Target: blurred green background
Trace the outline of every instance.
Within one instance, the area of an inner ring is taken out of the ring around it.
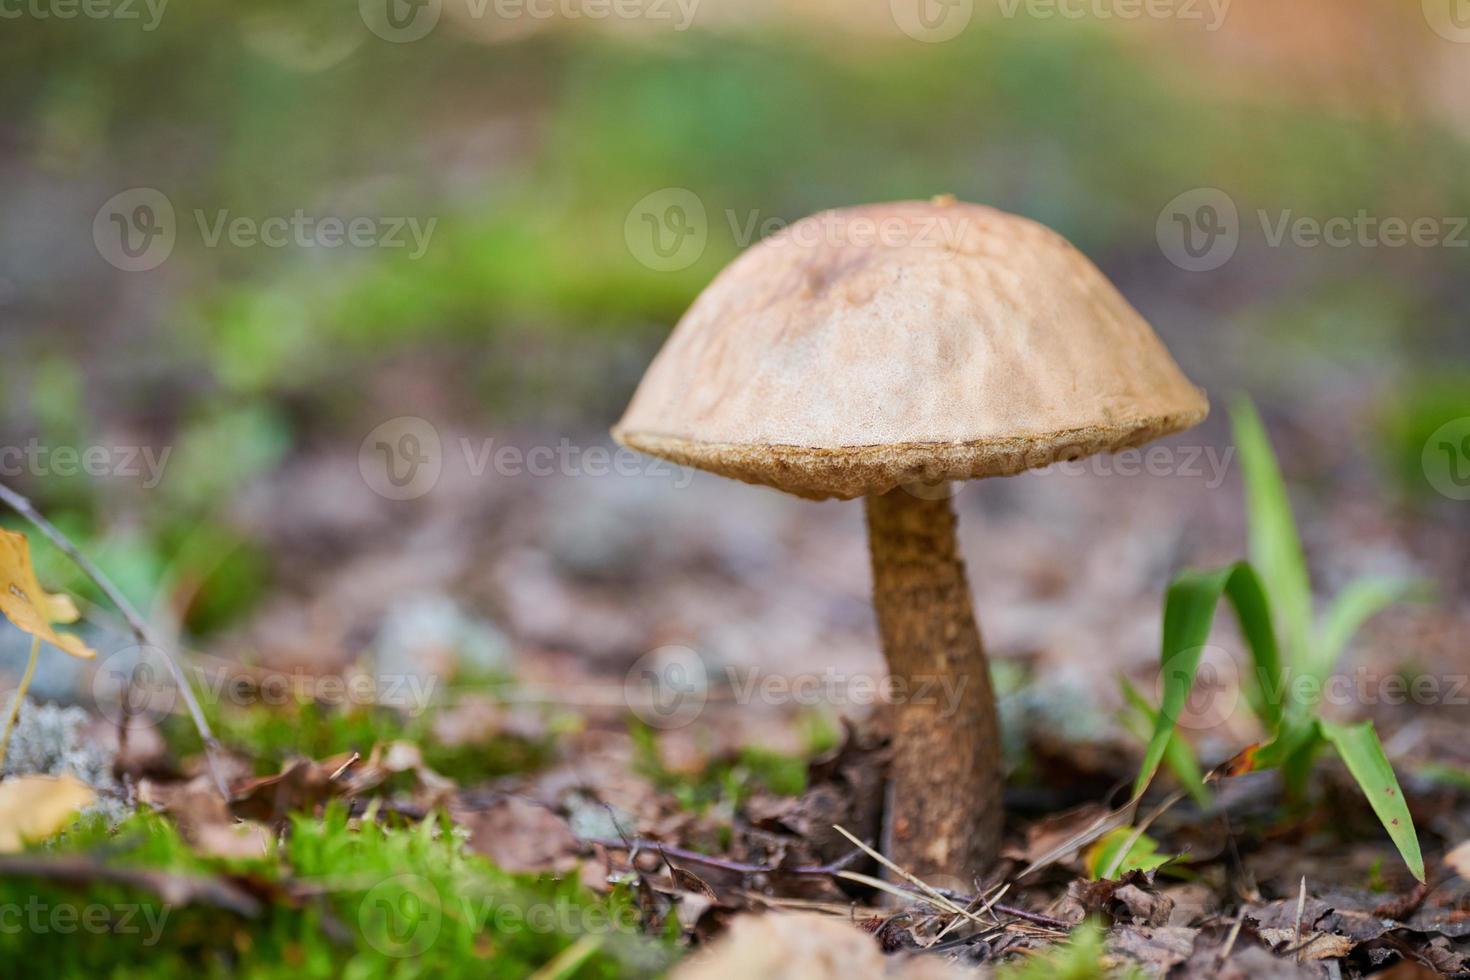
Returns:
[[[685,31],[644,3],[638,16],[595,18],[570,2],[548,17],[447,0],[421,39],[386,39],[369,2],[174,1],[156,19],[140,1],[126,17],[8,15],[0,35],[0,444],[172,446],[168,477],[153,490],[134,480],[23,474],[12,478],[145,601],[165,582],[193,581],[186,625],[203,635],[248,615],[281,573],[269,547],[231,515],[253,485],[297,460],[356,445],[383,418],[414,413],[484,433],[531,431],[602,441],[652,353],[694,295],[744,244],[739,229],[860,202],[950,193],[1038,218],[1074,240],[1154,323],[1189,374],[1213,392],[1247,389],[1306,456],[1344,443],[1390,501],[1463,525],[1465,508],[1434,493],[1420,470],[1424,440],[1444,422],[1470,414],[1470,239],[1428,247],[1272,245],[1258,216],[1435,218],[1447,235],[1470,209],[1470,46],[1439,35],[1414,3],[1235,1],[1216,31],[1197,20],[1046,16],[1046,5],[956,5],[967,21],[952,39],[906,35],[902,0],[783,4],[703,0]],[[290,215],[408,217],[435,222],[426,249],[210,246],[195,217]],[[1240,247],[1225,265],[1197,273],[1169,262],[1155,232],[1167,204],[1192,188],[1221,188],[1240,209]],[[132,187],[159,190],[176,211],[175,247],[158,268],[131,273],[109,262],[92,234],[99,208]],[[684,269],[643,265],[626,231],[639,202],[668,187],[693,191],[707,211],[703,253]]]

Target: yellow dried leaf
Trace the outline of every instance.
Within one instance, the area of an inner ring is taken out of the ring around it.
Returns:
[[[31,564],[29,544],[24,535],[0,529],[0,612],[18,628],[78,658],[93,659],[97,654],[74,635],[59,633],[52,629],[52,623],[72,623],[78,618],[78,610],[70,597],[48,594],[41,588]]]
[[[79,810],[95,801],[95,793],[90,787],[69,775],[57,777],[32,775],[14,778],[0,782],[0,853],[15,853],[26,843],[45,839],[64,829]]]
[[[1445,864],[1460,877],[1470,880],[1470,841],[1463,842],[1447,853],[1444,859]]]

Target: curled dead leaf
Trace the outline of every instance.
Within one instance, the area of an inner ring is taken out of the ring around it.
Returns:
[[[1229,759],[1212,769],[1204,778],[1204,782],[1211,783],[1223,778],[1234,778],[1251,772],[1255,769],[1256,755],[1265,743],[1256,743],[1248,746]]]
[[[95,802],[95,791],[69,774],[57,777],[32,775],[0,781],[0,853],[13,853],[21,850],[26,843],[44,840],[65,828],[79,810]]]
[[[702,953],[690,958],[673,973],[674,980],[721,980],[728,977],[761,977],[770,980],[920,980],[950,980],[969,974],[935,956],[886,958],[874,937],[842,918],[804,912],[737,916],[727,933]]]
[[[1293,956],[1296,960],[1307,961],[1338,959],[1349,956],[1359,944],[1349,937],[1330,933],[1313,932],[1301,936],[1295,929],[1267,929],[1258,930],[1261,939],[1270,944],[1278,954]]]
[[[0,529],[0,613],[19,629],[55,646],[70,655],[83,659],[93,659],[97,654],[76,635],[57,633],[51,624],[75,622],[79,617],[78,609],[68,596],[48,594],[41,586],[32,567],[28,540],[21,533]]]
[[[1462,878],[1470,881],[1470,841],[1465,841],[1446,854],[1444,861],[1447,867]]]

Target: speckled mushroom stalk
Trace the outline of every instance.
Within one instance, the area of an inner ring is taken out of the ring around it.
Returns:
[[[987,868],[998,855],[1003,821],[1001,751],[995,701],[962,559],[957,551],[955,515],[947,495],[934,500],[901,488],[865,498],[873,577],[873,595],[883,649],[891,676],[893,752],[882,850],[902,867],[950,874]],[[911,807],[902,801],[923,801]]]
[[[893,708],[894,737],[884,850],[915,875],[965,879],[985,871],[997,853],[1002,822],[1000,751],[994,702],[947,498],[903,486],[1012,475],[1053,462],[1136,446],[1199,423],[1209,409],[1204,394],[1186,379],[1149,325],[1091,262],[1056,233],[1023,217],[945,198],[842,209],[805,219],[748,249],[700,294],[651,365],[613,436],[626,447],[807,498],[866,499],[877,618],[887,662],[904,695]]]

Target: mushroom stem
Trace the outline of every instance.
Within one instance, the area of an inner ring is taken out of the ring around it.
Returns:
[[[956,519],[948,498],[925,499],[901,487],[880,496],[865,497],[878,626],[893,685],[892,726],[894,748],[885,817],[884,852],[900,866],[921,877],[940,873],[963,878],[986,871],[998,855],[1003,821],[1001,751],[994,695],[955,535]]]

